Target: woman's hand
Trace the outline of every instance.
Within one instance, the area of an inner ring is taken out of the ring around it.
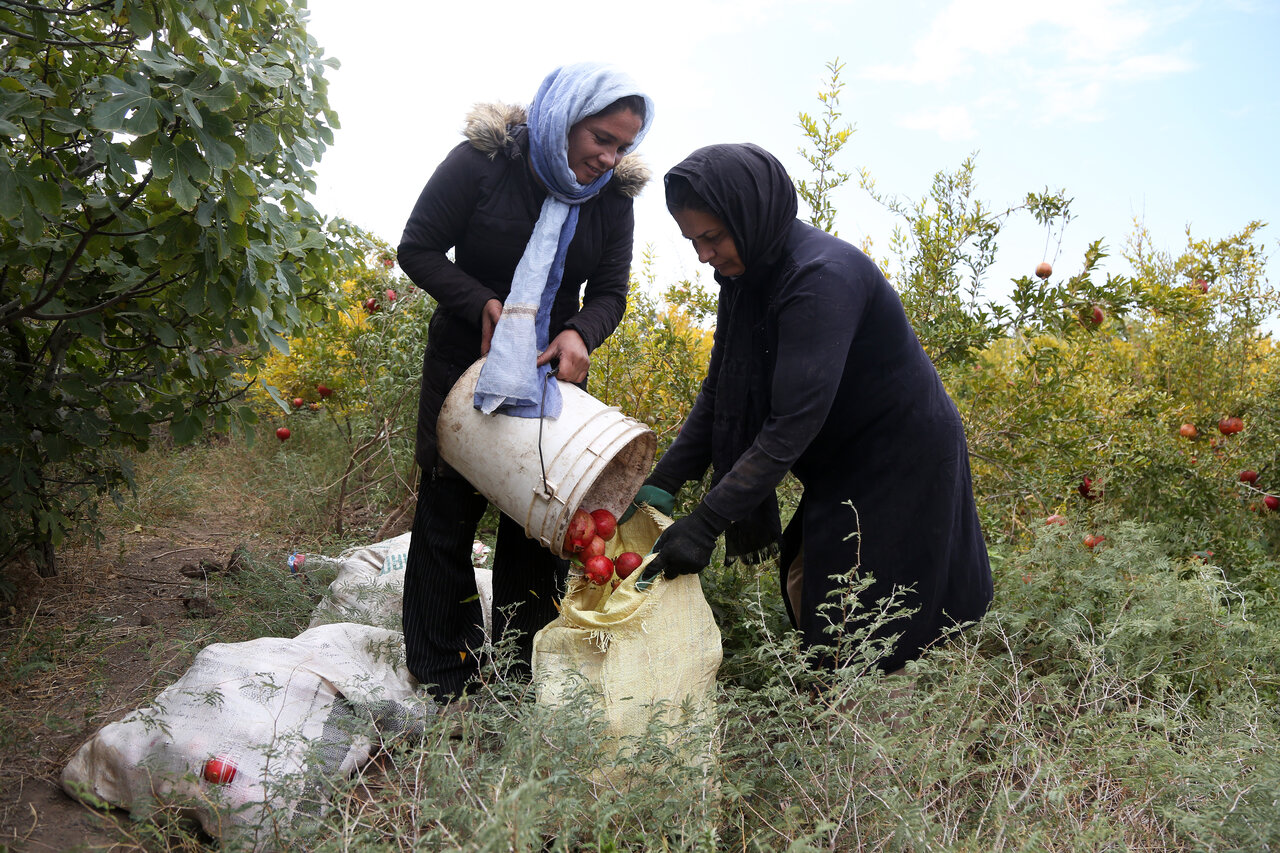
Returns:
[[[700,503],[689,515],[670,524],[658,538],[653,547],[656,554],[645,570],[645,576],[656,576],[659,572],[669,579],[680,575],[700,572],[709,565],[717,539],[729,523]]]
[[[485,303],[482,314],[481,321],[482,334],[480,351],[482,355],[488,355],[494,330],[502,314],[503,303],[496,299],[490,299]]]
[[[581,383],[586,377],[590,362],[586,345],[579,333],[572,329],[566,329],[559,334],[539,356],[536,363],[539,366],[549,363],[554,359],[558,359],[557,377],[571,383]]]

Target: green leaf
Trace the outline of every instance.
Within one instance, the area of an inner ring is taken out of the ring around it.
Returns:
[[[228,287],[222,282],[211,282],[206,294],[207,301],[210,309],[219,317],[226,316],[231,309],[232,297]],[[241,321],[237,319],[232,321],[232,325],[243,325]],[[246,339],[242,338],[241,343]]]
[[[22,237],[27,244],[35,244],[42,236],[44,232],[45,222],[38,209],[28,202],[24,201],[21,215]]]
[[[252,199],[258,195],[258,188],[252,177],[243,169],[237,169],[232,175],[232,183],[237,193],[241,196],[247,199]]]
[[[277,144],[277,136],[268,126],[256,123],[248,126],[244,135],[250,156],[255,159],[259,159],[274,150]]]
[[[50,462],[60,462],[73,452],[72,444],[63,434],[59,433],[46,433],[42,436],[41,444]]]
[[[235,165],[236,157],[234,149],[228,144],[216,138],[210,134],[202,127],[197,127],[194,131],[204,151],[206,163],[214,170],[219,171],[227,169]]]
[[[207,228],[211,226],[213,221],[213,213],[215,206],[214,201],[210,199],[203,202],[198,205],[196,210],[195,217],[196,222],[203,228]]]
[[[118,428],[134,436],[145,436],[149,434],[150,428],[150,420],[142,412],[113,412],[112,417],[112,423]]]
[[[154,137],[154,143],[151,153],[151,163],[155,178],[164,179],[173,174],[176,157],[176,148],[166,136],[161,135]]]
[[[161,321],[155,325],[154,330],[157,337],[163,345],[171,347],[176,346],[178,342],[178,337],[176,332],[169,323]]]
[[[57,92],[51,87],[44,82],[38,79],[23,80],[26,90],[36,97],[45,98],[57,98]]]
[[[184,414],[175,417],[170,424],[170,432],[175,442],[180,445],[190,443],[199,435],[203,424],[197,416],[189,414]]]
[[[25,179],[21,181],[37,208],[52,218],[58,217],[62,211],[62,198],[61,191],[58,185],[52,181]]]
[[[184,108],[184,112],[192,125],[196,128],[203,128],[203,121],[198,106],[196,105],[189,89],[182,89],[180,99]]]
[[[188,176],[198,183],[206,183],[210,177],[210,166],[195,143],[189,141],[185,141],[178,146],[175,161],[175,174],[181,176]]]
[[[169,185],[170,194],[183,209],[189,211],[194,210],[200,197],[200,185],[209,179],[209,167],[202,157],[198,148],[193,142],[185,141],[177,147],[174,159],[174,173]]]
[[[222,112],[234,106],[239,96],[235,86],[229,83],[224,83],[214,88],[200,93],[199,97],[202,103],[210,110],[214,112]]]
[[[182,297],[182,303],[187,312],[193,315],[198,315],[204,312],[206,306],[205,291],[204,287],[198,285],[193,282],[187,288]]]
[[[140,136],[156,132],[162,119],[167,120],[173,118],[171,107],[162,99],[155,96],[147,79],[133,72],[125,74],[127,79],[108,77],[102,79],[103,88],[110,94],[109,98],[99,103],[91,112],[91,123],[95,128],[111,131],[123,131]]]
[[[7,136],[18,136],[23,132],[21,126],[15,122],[9,120],[10,118],[23,117],[32,118],[40,115],[42,107],[41,103],[24,92],[14,92],[10,93],[0,93],[0,134]]]
[[[30,18],[32,25],[32,34],[36,42],[45,42],[49,37],[49,26],[45,11],[38,7],[34,7]]]
[[[141,50],[137,52],[137,56],[142,63],[157,76],[173,79],[183,72],[188,70],[187,64],[181,59],[172,54],[164,43],[157,43],[157,50]]]
[[[233,185],[225,188],[226,189],[224,197],[228,215],[232,221],[240,223],[244,222],[245,212],[251,208],[251,201],[241,196]]]
[[[0,216],[6,219],[13,219],[22,213],[22,200],[19,190],[18,178],[8,166],[7,162],[0,160]]]
[[[185,210],[190,211],[194,209],[199,199],[199,190],[183,177],[176,176],[169,182],[169,193],[178,205]]]

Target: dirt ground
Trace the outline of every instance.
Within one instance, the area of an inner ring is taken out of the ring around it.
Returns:
[[[0,597],[0,851],[141,851],[139,826],[122,810],[104,812],[90,808],[62,792],[60,776],[69,759],[96,731],[146,704],[188,670],[196,653],[210,643],[250,639],[277,614],[235,611],[219,613],[210,592],[249,587],[257,577],[235,584],[225,573],[243,570],[245,552],[250,569],[286,571],[287,555],[295,550],[324,553],[345,543],[381,541],[409,530],[414,510],[411,496],[394,506],[374,508],[359,500],[347,500],[338,524],[321,493],[299,489],[294,481],[279,476],[282,450],[272,444],[248,446],[219,437],[180,451],[164,445],[137,460],[138,489],[118,511],[108,506],[99,519],[105,538],[99,545],[68,545],[58,550],[58,576],[43,580],[27,565],[0,566],[0,582],[16,592],[11,605]]]
[[[141,850],[131,841],[127,813],[96,811],[65,794],[58,783],[62,769],[77,749],[99,729],[142,705],[189,667],[194,648],[189,631],[216,618],[202,594],[204,572],[224,571],[239,541],[225,524],[199,523],[172,529],[152,527],[95,549],[86,547],[62,551],[60,576],[42,581],[32,573],[19,574],[21,594],[13,610],[0,623],[0,645],[12,660],[28,662],[25,673],[0,686],[0,719],[9,730],[0,732],[0,851]]]

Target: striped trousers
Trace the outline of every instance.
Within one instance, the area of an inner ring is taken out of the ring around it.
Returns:
[[[408,669],[439,703],[447,703],[462,694],[467,684],[478,677],[484,655],[483,619],[472,562],[472,545],[488,503],[461,475],[441,463],[434,472],[423,472],[407,558],[403,602],[403,625]],[[520,524],[501,513],[493,554],[493,644],[514,634],[519,657],[512,664],[512,675],[529,677],[534,634],[557,616],[556,603],[563,594],[568,565],[535,540],[527,537]]]

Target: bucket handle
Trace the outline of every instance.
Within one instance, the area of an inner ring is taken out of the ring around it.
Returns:
[[[550,368],[546,375],[542,389],[542,398],[539,411],[538,444],[539,457],[543,486],[542,497],[549,499],[552,493],[547,479],[546,466],[543,451],[543,426],[545,419],[545,404],[547,383],[555,380],[555,376],[558,371],[559,362],[558,358],[554,358],[549,362]]]

